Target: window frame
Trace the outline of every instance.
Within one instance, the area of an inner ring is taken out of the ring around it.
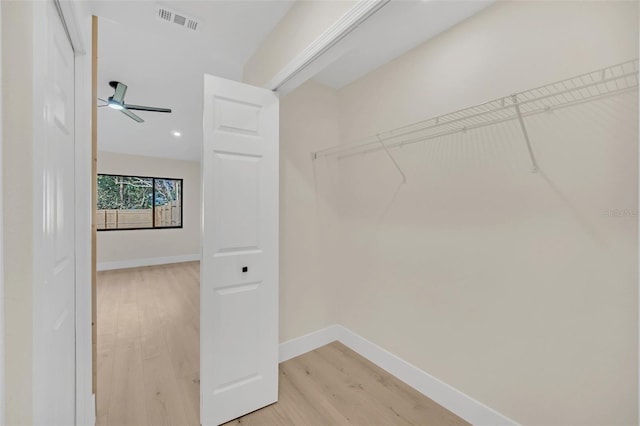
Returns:
[[[152,210],[152,227],[124,228],[110,228],[98,229],[96,224],[96,232],[111,231],[127,231],[150,230],[175,229],[182,229],[184,225],[184,217],[183,213],[184,203],[184,179],[182,178],[161,177],[155,176],[132,175],[108,173],[96,173],[96,182],[99,176],[126,177],[130,178],[151,179],[153,192],[152,197],[153,202],[151,210]],[[172,226],[156,226],[155,221],[155,216],[156,184],[156,180],[169,180],[180,181],[180,194],[181,198],[180,203],[180,225]],[[96,211],[98,210],[97,205],[97,193],[98,189],[96,185]],[[109,209],[113,211],[117,209]]]

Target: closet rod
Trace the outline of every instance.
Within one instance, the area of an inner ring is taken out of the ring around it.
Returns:
[[[548,111],[593,101],[630,91],[637,90],[639,65],[638,58],[618,64],[503,97],[478,105],[417,122],[379,133],[354,144],[337,146],[312,153],[312,158],[329,157],[341,158],[352,155],[400,147],[405,145],[518,119]],[[386,142],[382,147],[381,142]]]

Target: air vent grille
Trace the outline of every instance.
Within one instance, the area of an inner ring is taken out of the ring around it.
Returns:
[[[186,21],[186,18],[180,15],[176,15],[178,14],[174,15],[174,23],[184,26]]]
[[[199,25],[199,23],[196,19],[163,6],[157,6],[157,18],[166,23],[173,24],[190,30],[195,31]]]
[[[166,21],[170,22],[172,18],[173,13],[166,9],[160,8],[158,10],[158,17],[163,20]]]

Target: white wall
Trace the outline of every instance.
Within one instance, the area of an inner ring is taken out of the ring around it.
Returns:
[[[396,170],[382,152],[336,161],[340,170],[340,199],[334,208],[340,215],[342,241],[330,250],[340,250],[342,263],[334,265],[336,321],[485,404],[524,424],[638,424],[638,225],[638,119],[637,94],[631,94],[526,119],[542,172],[532,175],[518,123],[496,126],[394,151],[409,180],[403,187]],[[602,67],[638,57],[638,2],[500,2],[443,34],[339,91],[340,136],[343,142]],[[614,210],[631,212],[622,218],[607,213]]]
[[[632,10],[638,3],[630,1],[585,3],[578,1],[548,2],[522,1],[507,1],[493,6],[346,87],[340,91],[341,104],[345,115],[341,115],[341,138],[346,142],[383,130],[453,111],[496,98],[637,57],[637,38],[632,31],[637,31],[638,17]]]
[[[5,372],[5,422],[10,425],[32,424],[32,367],[33,363],[32,322],[32,266],[33,253],[32,236],[32,202],[33,90],[33,6],[31,2],[3,1],[1,5],[2,9],[2,64],[3,138],[2,152],[3,170],[3,185],[2,189],[4,222],[3,226],[4,242],[5,319],[7,326],[5,332],[5,362],[8,367]]]
[[[295,2],[289,11],[246,63],[243,72],[243,81],[252,85],[262,86],[269,82],[278,72],[288,64],[309,45],[315,41],[326,30],[355,5],[357,1],[349,0],[330,1],[306,0]]]
[[[160,229],[117,231],[97,231],[97,261],[99,270],[192,260],[198,260],[200,255],[200,220],[201,198],[200,167],[199,162],[140,156],[100,151],[98,155],[97,173],[164,177],[184,179],[183,198],[183,229]]]
[[[318,175],[326,182],[330,176],[324,169],[314,167],[309,151],[332,146],[339,137],[337,96],[335,91],[311,80],[281,101],[280,119],[280,341],[285,341],[325,327],[335,322],[332,307],[333,286],[332,275],[326,267],[332,254],[325,247],[336,238],[333,217],[328,209],[329,200],[323,194],[332,194],[327,191],[317,191]]]

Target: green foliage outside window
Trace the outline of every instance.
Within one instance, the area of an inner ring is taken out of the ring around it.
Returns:
[[[98,210],[109,209],[151,209],[153,205],[153,178],[146,178],[125,176],[105,175],[98,175],[97,188],[97,206]]]
[[[124,229],[165,228],[182,227],[182,179],[159,178],[100,174],[97,178],[97,230]]]

